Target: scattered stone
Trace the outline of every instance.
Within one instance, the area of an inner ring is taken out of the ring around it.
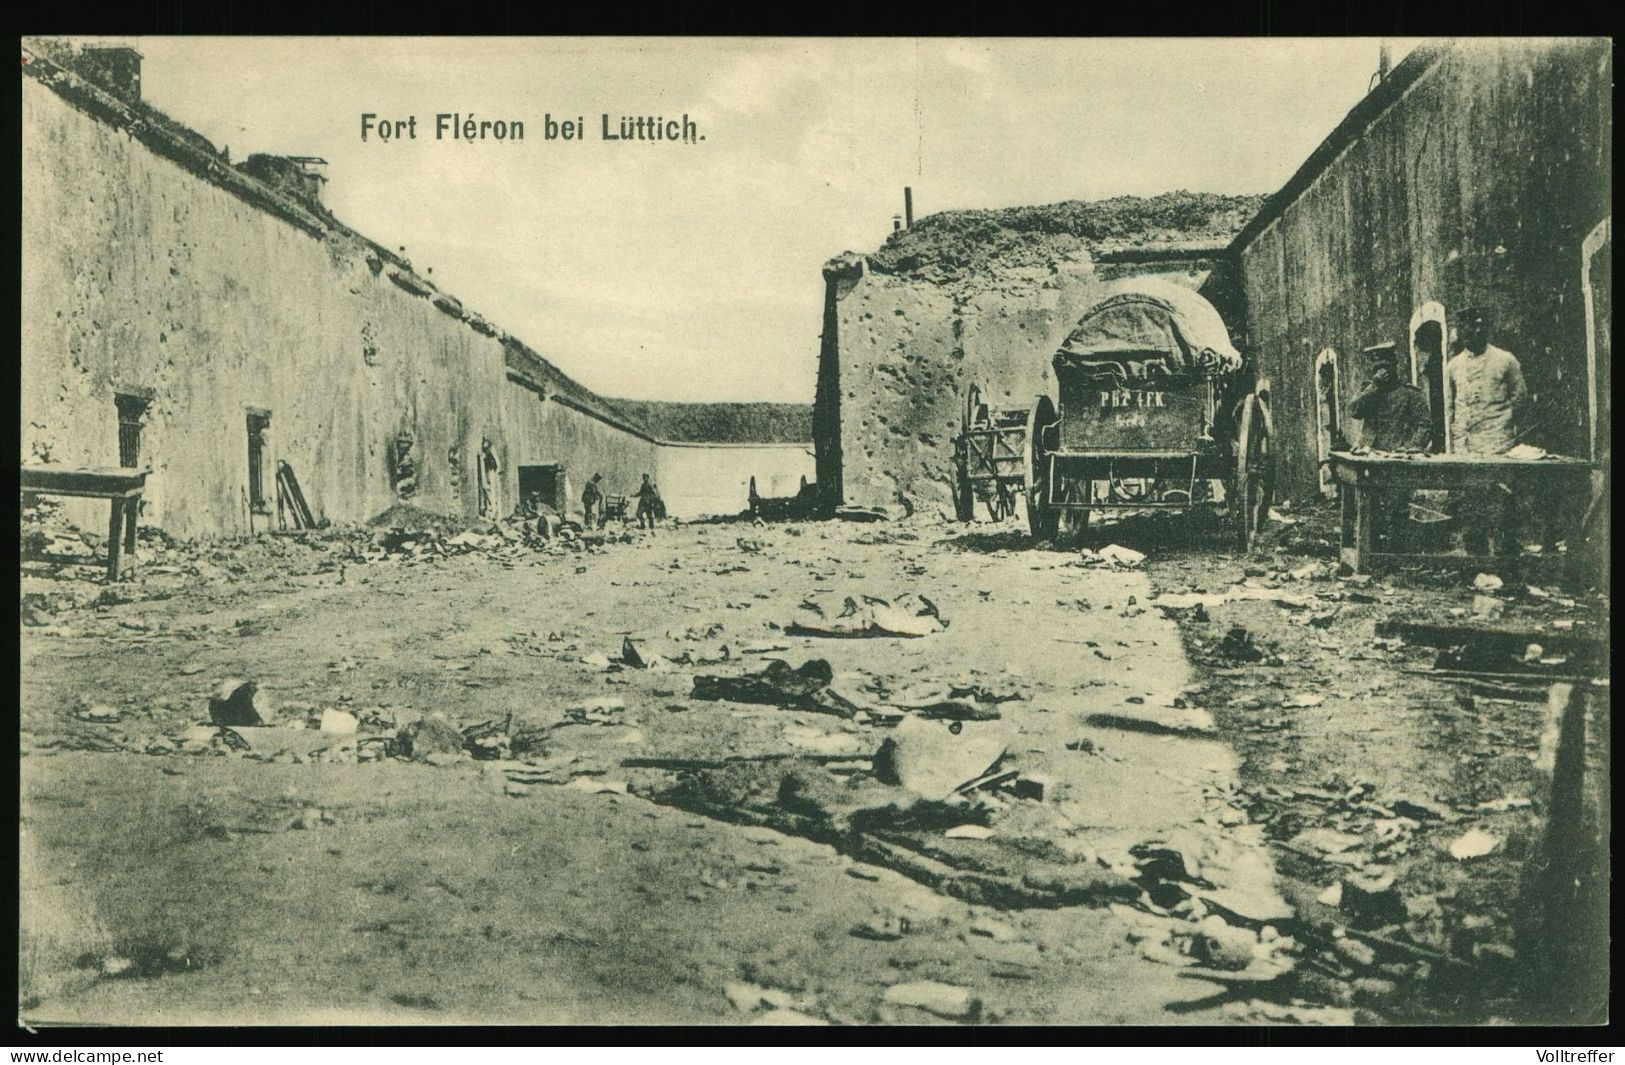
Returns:
[[[464,738],[461,732],[448,721],[442,718],[430,716],[422,718],[401,729],[396,738],[396,748],[399,753],[415,760],[426,761],[433,756],[454,756],[453,760],[461,757],[464,746]]]
[[[1495,851],[1501,844],[1501,839],[1475,827],[1469,830],[1450,844],[1448,849],[1452,857],[1459,861],[1469,860],[1485,856]]]
[[[1016,930],[1009,925],[991,918],[983,917],[977,919],[971,923],[969,930],[972,934],[981,936],[1000,942],[1016,940],[1017,936]]]
[[[871,596],[847,597],[839,614],[833,618],[828,617],[822,607],[810,601],[804,602],[784,632],[793,635],[849,637],[858,636],[892,636],[914,638],[928,636],[944,630],[947,624],[932,601],[915,593],[905,593],[891,601]]]
[[[1115,544],[1099,549],[1098,556],[1103,562],[1122,568],[1133,568],[1144,562],[1147,556],[1143,553]]]
[[[946,1019],[974,1019],[980,1012],[982,1004],[980,999],[964,988],[934,981],[914,981],[889,986],[883,997],[887,1003],[921,1009]]]
[[[983,840],[991,838],[994,834],[994,830],[988,827],[974,824],[966,824],[952,827],[944,831],[944,837],[951,839],[968,839]]]
[[[851,929],[851,934],[860,938],[882,941],[891,941],[899,939],[910,931],[910,923],[909,918],[888,910],[878,910]]]
[[[1353,917],[1359,926],[1372,928],[1401,923],[1408,918],[1402,897],[1395,886],[1395,878],[1392,872],[1375,873],[1351,873],[1342,880],[1340,908]]]
[[[1346,936],[1334,941],[1334,949],[1337,955],[1347,963],[1363,968],[1370,968],[1375,964],[1376,956],[1374,949],[1368,945],[1354,938]]]
[[[1194,943],[1194,951],[1199,958],[1214,968],[1230,970],[1244,969],[1252,964],[1259,941],[1256,934],[1248,929],[1231,926],[1218,915],[1209,915],[1203,919]]]
[[[983,776],[1004,756],[1007,749],[1006,730],[994,724],[971,722],[947,723],[923,720],[910,716],[903,719],[875,753],[873,765],[876,778],[884,783],[900,785],[927,799],[941,802],[965,785]]]
[[[320,806],[308,806],[299,812],[298,816],[287,824],[290,829],[301,830],[314,829],[333,824],[333,819],[323,812]]]
[[[603,779],[583,775],[574,777],[563,786],[596,794],[615,794],[624,795],[628,794],[628,785],[622,781]]]
[[[1503,600],[1489,596],[1475,595],[1473,599],[1472,612],[1476,616],[1486,618],[1492,618],[1500,616],[1504,611],[1506,605]]]
[[[355,734],[358,729],[358,719],[351,713],[340,710],[327,710],[322,713],[319,727],[322,732],[341,734]]]
[[[214,724],[231,727],[264,725],[272,715],[271,703],[265,693],[259,691],[256,683],[233,678],[223,681],[216,689],[210,700],[210,717]]]
[[[735,980],[724,985],[724,994],[736,1009],[748,1013],[764,1008],[777,1010],[790,1008],[795,1002],[794,998],[786,992],[767,988]]]
[[[1406,798],[1400,798],[1388,802],[1389,807],[1397,814],[1417,821],[1428,820],[1446,820],[1450,814],[1444,808],[1426,801]]]
[[[1218,649],[1220,654],[1229,659],[1240,662],[1260,662],[1265,658],[1264,652],[1257,647],[1252,636],[1245,627],[1237,625],[1232,627],[1219,645]]]
[[[1472,582],[1475,590],[1486,593],[1500,590],[1504,583],[1501,578],[1492,574],[1484,573],[1478,573]]]
[[[754,1026],[826,1026],[830,1023],[823,1019],[791,1009],[775,1009],[759,1015],[750,1023]]]

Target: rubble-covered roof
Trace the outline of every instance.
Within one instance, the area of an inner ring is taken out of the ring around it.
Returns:
[[[813,438],[811,404],[756,402],[726,403],[685,403],[618,399],[612,401],[629,419],[643,425],[657,440],[684,443],[809,443]]]
[[[1054,204],[983,210],[949,210],[917,220],[912,227],[892,234],[881,248],[867,257],[872,271],[946,281],[999,268],[1047,266],[1058,260],[1093,258],[1108,254],[1153,250],[1219,254],[1265,202],[1262,195],[1238,196],[1177,191],[1150,197],[1121,196],[1097,201],[1072,200]]]

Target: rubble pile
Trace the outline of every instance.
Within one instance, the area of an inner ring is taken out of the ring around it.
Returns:
[[[1541,832],[1542,803],[1533,770],[1547,689],[1554,681],[1579,681],[1606,703],[1606,617],[1606,598],[1569,596],[1539,583],[1552,560],[1526,553],[1497,572],[1427,563],[1380,578],[1349,575],[1335,564],[1335,518],[1328,509],[1276,509],[1272,555],[1227,566],[1157,564],[1153,605],[1178,622],[1194,659],[1207,666],[1212,680],[1196,695],[1217,709],[1220,726],[1237,737],[1248,766],[1243,803],[1248,820],[1261,826],[1273,849],[1296,915],[1283,926],[1301,946],[1296,992],[1319,1006],[1418,1021],[1468,1010],[1487,1020],[1515,1001],[1522,970],[1517,916],[1526,863]]]

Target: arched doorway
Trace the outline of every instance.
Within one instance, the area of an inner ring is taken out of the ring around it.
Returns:
[[[1317,450],[1319,486],[1323,496],[1330,498],[1336,496],[1336,485],[1325,462],[1336,445],[1339,437],[1340,402],[1338,356],[1334,348],[1327,347],[1316,357],[1313,374],[1317,435]]]
[[[1444,306],[1436,300],[1423,303],[1413,314],[1409,329],[1411,383],[1422,388],[1428,399],[1432,429],[1430,443],[1433,450],[1450,451],[1450,434],[1447,417],[1448,403],[1445,390],[1448,386],[1448,376],[1444,373],[1447,326]]]

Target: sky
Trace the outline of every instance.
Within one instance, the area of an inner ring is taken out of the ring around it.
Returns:
[[[324,201],[345,224],[406,256],[438,285],[599,393],[639,399],[811,402],[822,319],[822,263],[843,250],[872,251],[885,239],[911,185],[916,219],[933,212],[1169,192],[1264,193],[1276,190],[1365,93],[1379,62],[1377,39],[1121,40],[835,39],[120,38],[142,51],[145,99],[242,160],[255,151],[326,158]],[[697,144],[599,140],[600,115],[690,116],[705,139]],[[523,142],[435,140],[435,114],[523,121]],[[417,115],[417,140],[361,139],[364,112],[386,119]],[[546,141],[544,116],[586,118],[588,138]],[[1391,41],[1396,63],[1416,42]]]

